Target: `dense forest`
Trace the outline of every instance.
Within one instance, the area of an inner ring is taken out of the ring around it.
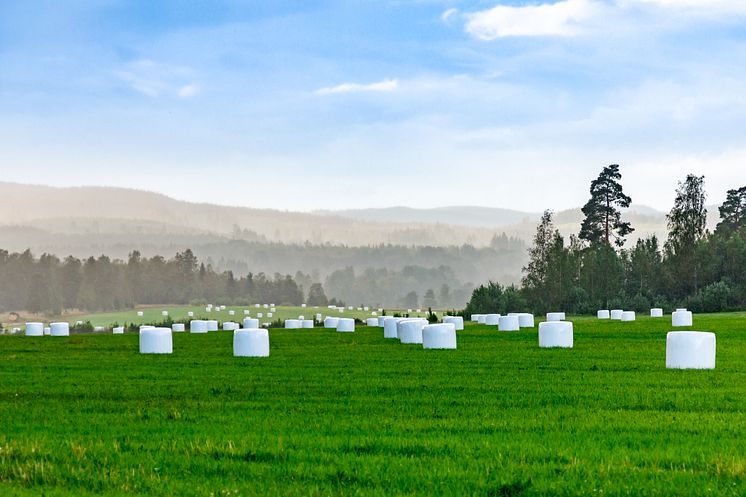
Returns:
[[[700,313],[746,309],[746,187],[728,190],[726,200],[719,208],[720,221],[712,232],[707,229],[707,213],[704,176],[688,175],[677,188],[673,207],[667,216],[668,232],[665,242],[654,236],[639,239],[631,248],[623,248],[625,239],[635,229],[630,223],[622,221],[621,212],[632,201],[623,191],[618,164],[605,167],[590,187],[591,197],[583,208],[585,217],[578,234],[565,239],[554,226],[552,212],[546,210],[538,226],[520,285],[502,285],[492,282],[475,289],[464,313],[501,312],[528,309],[541,313],[554,310],[590,314],[599,309],[615,308],[644,311],[654,306],[669,309],[682,306]]]
[[[347,302],[351,304],[414,307],[421,305],[451,307],[465,303],[473,285],[460,283],[449,267],[427,268],[408,265],[399,271],[369,269],[358,274],[350,267],[333,272],[322,283],[312,276],[299,271],[293,276],[276,273],[272,276],[249,272],[237,277],[232,271],[217,271],[209,264],[201,263],[191,250],[187,249],[169,260],[161,256],[144,257],[137,251],[132,252],[126,261],[112,259],[105,255],[81,259],[71,256],[62,259],[46,253],[37,258],[29,251],[12,253],[0,249],[0,312],[21,310],[54,314],[71,309],[102,311],[128,308],[138,304],[180,304],[208,302],[241,305],[253,303],[300,304],[323,305]],[[327,298],[327,288],[338,298]]]

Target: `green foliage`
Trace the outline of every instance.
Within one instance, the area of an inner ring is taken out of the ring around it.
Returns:
[[[621,208],[628,208],[632,199],[624,193],[620,182],[621,176],[618,165],[614,164],[604,168],[597,178],[592,181],[590,189],[591,197],[581,210],[585,216],[580,229],[579,238],[588,242],[593,246],[602,244],[611,245],[612,238],[618,247],[623,246],[625,241],[624,237],[634,231],[630,224],[621,220]]]

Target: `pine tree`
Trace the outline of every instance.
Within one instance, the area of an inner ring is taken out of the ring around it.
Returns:
[[[617,246],[623,246],[627,235],[634,231],[630,224],[621,220],[621,208],[628,208],[631,202],[631,198],[623,193],[623,189],[619,181],[621,177],[618,165],[614,164],[604,168],[597,178],[592,181],[590,191],[591,197],[582,209],[585,218],[582,223],[579,235],[580,239],[588,241],[593,247],[604,243],[610,246],[612,238]]]
[[[734,189],[728,190],[726,200],[719,209],[721,219],[716,228],[716,233],[727,235],[734,233],[744,234],[746,226],[746,186],[738,189]]]

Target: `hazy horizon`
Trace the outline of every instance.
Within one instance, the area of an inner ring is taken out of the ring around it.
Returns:
[[[746,185],[746,149],[740,132],[746,113],[742,92],[746,3],[733,0],[539,0],[531,1],[431,0],[412,2],[281,1],[255,5],[229,0],[186,7],[177,1],[151,3],[103,0],[94,2],[4,2],[0,9],[0,129],[6,140],[0,152],[3,180],[59,186],[96,185],[145,189],[188,201],[299,211],[396,206],[427,208],[449,205],[474,205],[536,212],[571,208],[585,203],[589,183],[607,164],[620,163],[625,191],[636,203],[667,211],[677,184],[687,173],[704,174],[710,203],[722,202],[726,190]]]

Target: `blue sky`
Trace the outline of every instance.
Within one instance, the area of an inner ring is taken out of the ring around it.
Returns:
[[[214,1],[0,1],[0,176],[3,180],[64,185],[94,184],[142,188],[189,200],[292,210],[409,205],[419,207],[474,204],[538,211],[583,205],[590,182],[606,164],[621,163],[624,186],[635,202],[668,210],[676,183],[688,173],[705,174],[711,203],[722,201],[726,189],[746,185],[746,2],[739,0],[674,0],[450,1],[440,0]]]

